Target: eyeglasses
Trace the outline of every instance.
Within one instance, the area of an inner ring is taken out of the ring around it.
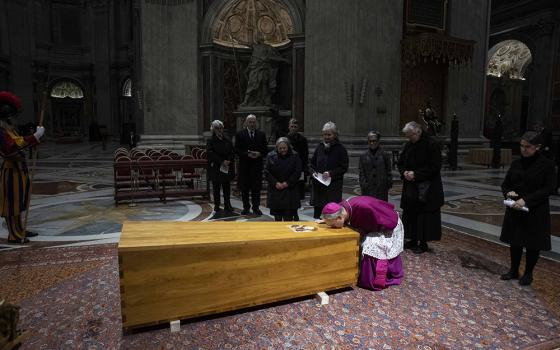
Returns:
[[[377,143],[380,141],[378,140],[368,140],[368,143],[373,144]]]

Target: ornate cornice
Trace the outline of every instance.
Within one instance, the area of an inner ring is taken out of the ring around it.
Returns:
[[[472,60],[474,49],[474,45],[475,41],[462,39],[451,37],[436,33],[423,33],[413,36],[409,36],[402,40],[402,56],[405,64],[416,64],[421,62],[434,61],[437,63],[443,63],[448,62],[460,65],[466,64]]]

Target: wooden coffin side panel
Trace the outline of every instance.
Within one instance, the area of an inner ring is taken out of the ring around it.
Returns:
[[[187,247],[126,252],[119,252],[121,278],[121,302],[124,328],[143,326],[179,319],[195,317],[288,299],[356,284],[358,268],[358,233],[354,236],[317,239],[306,239],[281,242],[249,241],[244,244],[211,246],[191,248]]]

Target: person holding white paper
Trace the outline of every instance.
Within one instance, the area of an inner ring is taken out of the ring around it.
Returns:
[[[323,207],[330,202],[339,202],[342,200],[343,180],[344,175],[347,171],[349,162],[347,150],[339,141],[338,136],[338,131],[335,123],[329,121],[325,123],[322,130],[323,140],[316,148],[310,162],[309,167],[313,175],[310,204],[314,207],[314,218],[319,220]],[[320,177],[323,181],[316,179]]]
[[[533,270],[538,260],[541,250],[551,250],[551,226],[549,196],[554,192],[555,176],[554,162],[546,158],[538,152],[541,147],[542,138],[538,132],[528,131],[521,137],[520,146],[521,158],[513,162],[502,184],[502,191],[505,198],[515,202],[506,208],[500,239],[504,242],[510,244],[510,253],[511,263],[510,270],[499,278],[503,280],[517,279],[519,275],[519,268],[524,246],[526,250],[526,264],[524,274],[519,280],[519,285],[530,285],[533,280]],[[523,211],[524,207],[528,207],[528,211]]]
[[[207,142],[208,173],[210,181],[212,182],[214,203],[214,208],[215,212],[220,212],[220,189],[223,189],[224,205],[225,212],[232,212],[234,211],[230,201],[230,183],[234,176],[234,149],[231,140],[224,135],[224,124],[219,120],[214,120],[211,124],[212,137]]]

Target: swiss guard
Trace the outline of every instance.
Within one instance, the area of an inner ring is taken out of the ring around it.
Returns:
[[[30,179],[25,157],[23,150],[28,147],[38,144],[45,131],[44,127],[38,126],[34,134],[23,137],[17,133],[14,120],[22,110],[22,103],[19,97],[10,92],[2,91],[0,95],[0,154],[3,160],[0,172],[0,211],[6,222],[9,233],[8,242],[20,244],[29,243],[28,237],[36,237],[37,233],[26,231],[22,224],[21,215],[27,208],[29,199]]]

